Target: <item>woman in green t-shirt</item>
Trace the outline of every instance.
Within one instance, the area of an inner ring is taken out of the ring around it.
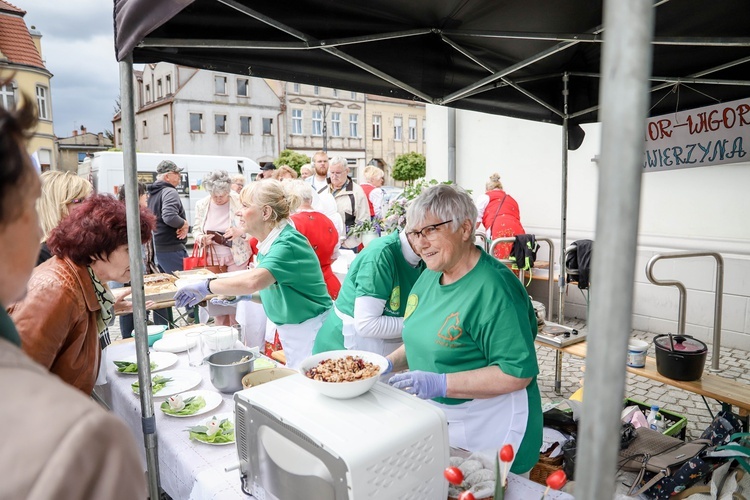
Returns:
[[[389,384],[437,404],[447,414],[450,445],[472,451],[495,450],[509,443],[516,452],[511,471],[518,474],[528,472],[538,460],[542,434],[541,400],[536,381],[538,369],[534,344],[537,322],[532,304],[522,284],[508,268],[475,245],[475,225],[477,210],[470,196],[461,188],[451,185],[438,185],[427,189],[408,207],[406,234],[427,267],[415,284],[407,300],[403,332],[404,345],[388,356],[395,371],[409,369],[390,378]]]
[[[209,294],[236,296],[245,296],[258,292],[267,316],[276,325],[286,358],[287,366],[294,368],[306,357],[311,355],[314,340],[332,305],[318,260],[307,239],[290,224],[289,216],[300,204],[299,196],[285,190],[281,182],[271,179],[252,183],[241,190],[240,197],[242,205],[240,221],[246,232],[258,239],[258,264],[254,269],[226,278],[202,280],[181,288],[175,296],[177,307],[190,307],[202,301]]]

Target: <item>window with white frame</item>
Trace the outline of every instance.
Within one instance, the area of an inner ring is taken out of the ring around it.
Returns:
[[[38,111],[38,118],[45,120],[50,119],[49,107],[48,102],[48,89],[45,87],[37,84],[36,89],[36,96]]]
[[[170,126],[169,115],[164,113],[163,118],[163,133],[165,134],[169,134],[170,132]]]
[[[293,92],[299,94],[300,92],[300,84],[298,83],[293,83]]]
[[[227,78],[224,76],[215,75],[214,79],[215,87],[215,95],[227,95]]]
[[[237,96],[244,97],[249,97],[249,79],[243,78],[237,78]]]
[[[331,115],[331,136],[336,137],[341,137],[341,112],[333,112]]]
[[[381,140],[381,131],[382,117],[379,115],[372,115],[372,136],[373,140]]]
[[[145,102],[148,103],[152,101],[151,94],[151,88],[150,84],[146,84],[145,87],[145,93],[146,97],[145,98]]]
[[[165,78],[166,94],[168,95],[172,94],[172,84],[171,75],[166,75]]]
[[[357,97],[357,92],[353,92],[352,90],[351,95],[351,99],[355,100]]]
[[[349,133],[350,137],[355,138],[359,137],[358,126],[358,119],[359,115],[355,113],[351,113],[349,116],[349,121],[350,129]]]
[[[400,117],[394,117],[394,140],[399,141],[403,140],[402,139],[402,118]]]
[[[322,135],[322,111],[318,110],[314,110],[312,113],[312,135],[317,136]]]
[[[227,133],[227,126],[226,128],[227,120],[227,115],[222,114],[214,115],[215,121],[215,133]]]
[[[162,79],[158,79],[157,82],[157,99],[161,99],[163,96],[163,90]]]
[[[15,91],[13,84],[14,83],[8,82],[7,83],[0,85],[0,102],[5,109],[14,109],[16,104]]]
[[[408,125],[409,141],[412,142],[416,142],[417,140],[417,119],[415,118],[409,118]]]
[[[189,116],[190,133],[203,133],[203,117],[202,113],[190,113]]]
[[[273,135],[272,133],[273,119],[271,118],[262,118],[263,135]]]
[[[426,120],[427,119],[423,118],[422,123],[422,142],[425,142],[426,140]]]
[[[332,89],[333,98],[334,97],[338,97],[338,90],[336,89]]]
[[[142,129],[143,137],[144,139],[148,138],[148,125],[146,120],[145,119],[142,123]]]
[[[249,135],[252,133],[251,128],[252,122],[250,116],[240,116],[240,135]]]
[[[292,134],[301,135],[303,128],[303,109],[292,109]]]
[[[319,95],[320,91],[320,87],[318,86],[314,86],[313,88],[313,92],[315,96]]]

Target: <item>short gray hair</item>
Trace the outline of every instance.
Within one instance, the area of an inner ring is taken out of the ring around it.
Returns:
[[[288,196],[293,195],[299,197],[302,203],[300,204],[311,204],[313,200],[313,188],[311,184],[300,179],[294,179],[284,183],[284,189]]]
[[[341,165],[347,169],[348,171],[349,167],[348,162],[346,158],[341,156],[336,156],[329,160],[329,168],[334,165]]]
[[[439,184],[424,189],[420,195],[410,203],[406,213],[406,230],[410,231],[423,226],[429,213],[444,221],[452,220],[451,227],[455,232],[467,219],[471,222],[472,232],[471,237],[473,241],[478,211],[470,195],[460,186],[453,184]]]
[[[227,171],[223,170],[216,170],[204,176],[202,186],[210,194],[214,194],[229,193],[232,181]]]

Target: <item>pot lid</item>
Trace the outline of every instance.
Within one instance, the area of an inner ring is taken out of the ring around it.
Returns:
[[[678,335],[671,335],[672,341],[670,344],[670,335],[659,335],[653,340],[656,345],[669,351],[673,350],[676,352],[702,352],[707,350],[707,346],[701,341],[688,336]]]

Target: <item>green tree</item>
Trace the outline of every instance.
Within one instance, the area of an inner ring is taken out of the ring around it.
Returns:
[[[410,152],[398,156],[394,163],[392,171],[392,177],[396,180],[401,181],[405,181],[410,185],[417,179],[424,177],[426,173],[426,159],[424,155],[414,152]]]
[[[283,165],[287,165],[292,168],[299,174],[301,166],[307,163],[310,163],[310,158],[303,154],[293,151],[289,149],[286,149],[281,152],[279,157],[273,161],[277,167]]]

